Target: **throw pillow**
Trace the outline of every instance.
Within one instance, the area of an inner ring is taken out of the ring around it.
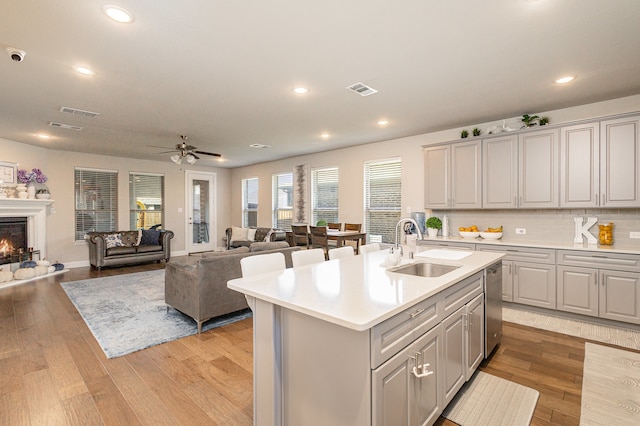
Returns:
[[[255,238],[257,229],[255,228],[249,228],[247,234],[247,240],[250,241],[255,241]]]
[[[248,228],[233,227],[232,226],[232,230],[231,241],[245,241],[247,240]]]
[[[142,229],[139,229],[137,239],[135,245],[138,246],[140,245],[142,237]]]
[[[264,242],[269,242],[271,241],[271,237],[274,231],[272,230],[274,229],[270,229],[267,233],[264,239]]]
[[[151,230],[142,230],[142,235],[140,243],[140,245],[157,245],[159,244],[159,240],[160,234],[161,231],[153,229],[153,230],[149,229]]]
[[[109,234],[104,237],[105,242],[106,244],[106,248],[109,249],[114,247],[118,247],[123,245],[121,238],[121,234],[119,233],[115,233],[117,234]]]

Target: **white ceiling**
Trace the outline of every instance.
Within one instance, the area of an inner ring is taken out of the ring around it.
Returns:
[[[177,1],[139,0],[105,0],[129,10],[136,18],[132,24],[119,24],[107,18],[99,1],[2,0],[0,16],[0,138],[56,149],[160,160],[170,157],[151,145],[173,147],[184,133],[199,150],[222,153],[222,164],[212,157],[203,158],[198,164],[231,167],[474,124],[632,95],[640,93],[640,2],[636,0],[446,0],[315,0],[199,0]],[[380,91],[368,97],[360,97],[344,88],[360,81]],[[59,111],[61,105],[100,113],[96,118],[81,117]],[[27,51],[23,63],[12,62],[5,49],[8,45]],[[563,87],[552,82],[565,74],[577,74],[577,81]],[[82,131],[58,129],[47,126],[52,121],[83,127]],[[81,76],[73,70],[79,64],[95,70],[94,76]],[[302,84],[311,90],[305,97],[293,94],[292,89]],[[383,117],[391,122],[383,129],[375,123]],[[52,135],[48,141],[37,138],[40,131]],[[256,143],[271,145],[269,149],[249,148]],[[333,135],[326,142],[319,135],[326,131]]]

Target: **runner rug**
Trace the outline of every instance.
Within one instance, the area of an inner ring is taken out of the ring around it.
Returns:
[[[451,402],[445,409],[442,416],[462,426],[528,426],[533,416],[539,395],[538,391],[498,377],[477,370],[470,381],[466,383]]]
[[[61,285],[86,323],[108,358],[114,358],[159,344],[197,333],[196,322],[191,318],[172,308],[168,309],[164,301],[164,270],[152,271],[61,283]],[[236,313],[218,317],[210,320],[203,324],[203,332],[215,328],[250,317],[253,313],[248,309]]]

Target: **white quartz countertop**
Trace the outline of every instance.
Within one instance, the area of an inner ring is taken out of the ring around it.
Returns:
[[[471,255],[459,260],[431,259],[423,256],[429,247],[417,247],[421,255],[413,261],[438,263],[461,267],[439,277],[427,278],[393,272],[393,268],[388,269],[383,266],[388,250],[383,250],[341,259],[332,260],[313,265],[287,269],[283,272],[263,274],[254,277],[234,279],[228,282],[229,288],[265,301],[339,325],[359,331],[366,330],[421,301],[430,297],[501,259],[504,254],[491,252],[471,252]],[[406,258],[403,263],[412,262]]]
[[[492,240],[479,238],[463,238],[459,236],[424,238],[423,242],[439,242],[466,243],[488,245],[496,245],[524,247],[570,250],[576,250],[631,254],[640,254],[640,239],[637,244],[630,243],[626,244],[616,243],[610,246],[597,244],[593,245],[585,243],[571,243],[548,241],[522,240],[518,239],[508,239],[502,238],[498,240]]]

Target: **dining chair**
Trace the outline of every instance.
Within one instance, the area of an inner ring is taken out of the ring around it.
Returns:
[[[354,231],[361,232],[362,227],[362,223],[345,223],[344,230],[347,231]],[[355,248],[354,249],[356,253],[359,253],[360,247],[360,241],[359,239],[357,240],[353,240],[345,241],[345,245],[350,245]]]
[[[361,254],[368,253],[381,250],[381,247],[379,243],[370,243],[361,246],[359,252]]]
[[[340,231],[342,228],[342,223],[328,223],[327,225],[328,229],[336,230]]]
[[[277,252],[279,253],[273,253],[249,256],[240,259],[242,277],[250,277],[264,273],[280,271],[284,271],[286,268],[285,258],[283,253]],[[253,296],[245,295],[249,307],[253,312],[255,309],[255,299]]]
[[[315,249],[312,249],[296,251],[291,253],[293,268],[297,267],[319,263],[324,262],[325,258],[324,250],[319,248]]]
[[[311,234],[311,241],[310,248],[323,248],[325,255],[325,260],[328,259],[328,253],[329,247],[328,243],[327,226],[310,226]]]
[[[290,225],[293,233],[295,246],[302,246],[309,247],[309,240],[308,225]]]
[[[345,245],[345,246],[329,250],[329,260],[351,257],[355,255],[355,252],[353,247],[349,245]]]

